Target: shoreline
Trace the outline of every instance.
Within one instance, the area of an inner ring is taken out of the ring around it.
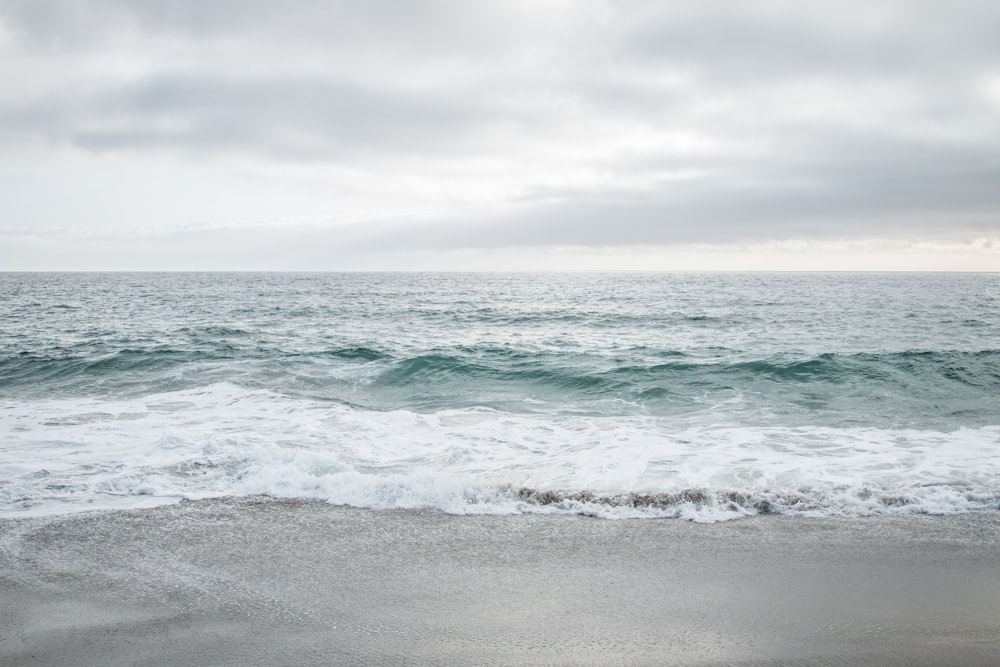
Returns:
[[[1000,659],[1000,513],[823,518],[765,515],[705,525],[679,520],[608,520],[545,514],[459,516],[430,511],[355,509],[315,501],[228,498],[136,509],[0,520],[0,662],[5,665],[248,664],[644,664],[989,665]]]

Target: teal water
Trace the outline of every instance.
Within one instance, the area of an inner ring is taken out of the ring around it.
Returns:
[[[996,274],[0,274],[0,502],[11,511],[101,505],[103,501],[249,493],[312,497],[367,506],[426,506],[455,511],[574,511],[711,518],[769,510],[823,513],[996,510],[1000,493],[1000,277]]]

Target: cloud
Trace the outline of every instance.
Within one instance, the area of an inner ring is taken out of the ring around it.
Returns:
[[[974,239],[1000,233],[1000,122],[995,81],[1000,81],[999,5],[986,1],[845,3],[672,3],[602,0],[515,2],[256,2],[8,0],[0,8],[0,73],[12,83],[0,98],[0,173],[16,174],[21,193],[0,202],[0,229],[58,229],[100,210],[80,225],[131,238],[140,218],[179,229],[222,224],[209,243],[221,243],[231,227],[283,223],[308,227],[318,220],[370,219],[335,242],[364,252],[468,248],[627,247],[638,245],[765,243],[797,240]],[[226,202],[191,181],[197,170],[218,174],[226,184]],[[107,199],[117,191],[142,190],[124,208]],[[75,173],[87,173],[88,192],[65,182]],[[48,196],[63,192],[63,209]]]
[[[163,148],[203,152],[231,151],[284,160],[339,160],[362,153],[410,154],[440,150],[468,139],[477,126],[490,121],[489,110],[439,94],[432,94],[333,80],[258,79],[249,81],[181,75],[159,75],[120,89],[97,101],[95,118],[71,130],[71,141],[88,150],[154,150]]]

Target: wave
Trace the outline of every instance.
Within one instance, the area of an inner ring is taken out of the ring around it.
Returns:
[[[53,480],[46,484],[49,473],[43,470],[32,474],[35,490],[24,484],[0,483],[0,513],[29,515],[172,503],[177,501],[236,496],[318,500],[336,505],[381,510],[433,510],[458,515],[509,515],[542,513],[586,516],[601,519],[682,519],[706,524],[760,515],[854,518],[881,515],[920,514],[946,515],[967,513],[1000,512],[1000,492],[957,482],[894,488],[866,485],[823,485],[784,489],[716,489],[700,487],[666,492],[628,492],[607,494],[589,490],[570,491],[501,485],[496,487],[468,486],[430,474],[376,477],[332,467],[321,481],[307,474],[296,480],[282,479],[269,488],[245,466],[235,466],[248,476],[226,489],[199,488],[194,484],[184,484],[214,473],[212,464],[195,462],[176,466],[165,475],[147,474],[98,482]]]
[[[847,386],[872,393],[923,392],[947,385],[982,392],[1000,391],[1000,351],[915,351],[847,354],[825,353],[803,359],[772,358],[747,360],[732,352],[638,349],[612,354],[536,351],[494,346],[468,346],[409,355],[363,344],[314,350],[287,350],[255,344],[245,332],[234,329],[226,337],[216,332],[211,341],[195,346],[159,344],[111,349],[101,344],[10,354],[0,359],[0,387],[42,392],[54,386],[65,389],[123,385],[132,390],[146,382],[152,391],[163,390],[165,380],[174,387],[193,386],[229,371],[239,382],[295,393],[298,381],[306,377],[310,389],[324,385],[336,395],[338,388],[352,391],[363,385],[371,395],[371,407],[379,407],[376,392],[382,388],[405,402],[406,391],[418,394],[434,387],[475,400],[478,394],[487,398],[506,386],[510,395],[530,395],[539,390],[575,395],[616,397],[640,401],[709,391],[791,386],[835,389]]]
[[[359,362],[368,362],[392,358],[389,354],[375,349],[363,346],[355,346],[357,347],[336,348],[323,351],[318,355],[333,358]]]
[[[982,511],[1000,511],[1000,494],[977,491],[968,485],[944,484],[903,490],[844,485],[816,488],[744,491],[728,489],[716,490],[701,488],[686,489],[674,492],[605,494],[601,495],[588,491],[571,492],[520,488],[512,492],[527,504],[543,507],[554,506],[574,513],[606,518],[629,517],[664,517],[714,521],[760,514],[823,516],[862,516],[907,513],[942,514]]]
[[[962,351],[927,351],[915,350],[890,353],[862,353],[850,355],[823,354],[806,361],[783,364],[749,364],[748,368],[753,372],[790,380],[805,381],[820,379],[839,381],[856,377],[876,380],[885,379],[887,372],[917,377],[936,376],[975,385],[1000,383],[1000,350]]]
[[[673,517],[712,521],[764,513],[829,516],[919,512],[942,513],[1000,510],[1000,425],[969,427],[934,429],[808,425],[748,425],[740,414],[715,410],[690,418],[508,412],[482,408],[445,409],[427,414],[411,410],[377,411],[220,383],[186,390],[120,398],[43,398],[0,401],[6,440],[0,463],[0,510],[33,511],[41,506],[98,508],[113,499],[116,503],[239,495],[318,499],[337,504],[377,508],[427,508],[460,514],[550,512],[617,518]]]

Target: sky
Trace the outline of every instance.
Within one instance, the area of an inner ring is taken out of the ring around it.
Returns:
[[[298,1],[244,0],[0,0],[0,270],[1000,270],[1000,4],[994,0],[782,2],[531,0]]]

